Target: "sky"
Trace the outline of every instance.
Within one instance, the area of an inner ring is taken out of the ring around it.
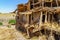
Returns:
[[[0,12],[3,13],[8,13],[14,11],[17,7],[18,4],[24,4],[28,2],[28,0],[0,0]]]

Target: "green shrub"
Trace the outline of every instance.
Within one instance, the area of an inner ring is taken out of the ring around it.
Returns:
[[[9,24],[13,24],[11,25],[16,24],[16,20],[9,20]]]
[[[0,21],[0,25],[3,25],[2,21],[1,23]]]

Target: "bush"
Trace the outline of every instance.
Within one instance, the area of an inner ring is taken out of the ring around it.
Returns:
[[[0,21],[0,25],[3,25],[2,21],[1,23]]]
[[[16,24],[16,20],[9,20],[9,24],[13,24],[12,25]]]

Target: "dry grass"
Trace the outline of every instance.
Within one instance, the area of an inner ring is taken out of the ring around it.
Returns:
[[[0,28],[0,40],[23,40],[21,39],[25,40],[23,36],[21,35],[23,34],[21,34],[17,31],[15,29],[7,28]]]
[[[16,35],[14,34],[15,30],[13,29],[4,29],[0,28],[0,40],[11,40],[15,39]]]

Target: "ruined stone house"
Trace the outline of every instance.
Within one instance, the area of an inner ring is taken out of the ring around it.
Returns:
[[[52,24],[54,23],[58,23],[57,24],[59,28],[60,23],[59,25],[60,15],[60,0],[29,0],[28,3],[24,4],[18,4],[17,8],[14,12],[18,11],[17,12],[16,17],[16,28],[26,32],[28,35],[29,36],[33,35],[31,34],[36,34],[37,30],[38,31],[40,32],[43,28],[44,30],[46,26],[46,30],[47,28],[48,30],[50,26],[52,28]],[[57,30],[55,31],[55,29],[50,29],[50,30],[54,31],[53,30],[56,32],[57,32]],[[28,26],[25,25],[26,23],[27,25]],[[55,27],[54,25],[53,27]]]

